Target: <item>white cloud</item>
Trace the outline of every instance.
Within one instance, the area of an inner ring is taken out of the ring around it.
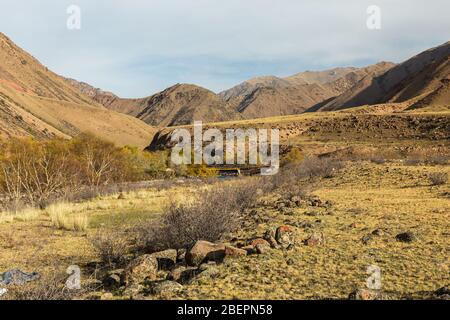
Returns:
[[[282,75],[299,72],[303,69],[317,69],[340,65],[358,65],[384,60],[400,61],[422,50],[449,40],[450,21],[447,16],[450,11],[450,2],[446,0],[342,0],[305,1],[293,0],[137,0],[3,0],[0,15],[0,30],[55,71],[67,76],[71,76],[126,96],[144,96],[173,83],[183,81],[200,84],[217,91],[249,77],[271,73]],[[69,32],[66,27],[66,8],[72,4],[80,5],[82,12],[82,30]],[[372,32],[366,28],[366,8],[374,3],[382,8],[382,30]]]

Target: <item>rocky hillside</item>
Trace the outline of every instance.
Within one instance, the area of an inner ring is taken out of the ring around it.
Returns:
[[[195,120],[201,120],[205,122],[211,122],[235,120],[298,114],[320,103],[327,102],[351,87],[366,76],[371,75],[380,70],[384,71],[392,67],[392,63],[381,63],[376,65],[360,68],[338,68],[325,71],[300,73],[291,77],[283,78],[272,76],[253,78],[217,95],[209,90],[191,84],[178,84],[149,97],[138,99],[124,99],[81,82],[70,79],[71,84],[108,109],[124,113],[138,118],[151,125],[160,127],[190,124]]]
[[[69,81],[49,70],[33,57],[14,44],[8,37],[0,32],[0,136],[4,137],[17,136],[31,136],[41,138],[57,136],[67,138],[83,132],[89,132],[114,142],[120,145],[130,144],[142,147],[148,144],[155,132],[153,128],[134,118],[108,110],[103,106],[95,102],[89,94],[71,85]]]
[[[412,108],[424,107],[432,104],[450,106],[450,97],[448,88],[450,79],[450,41],[440,46],[427,50],[396,66],[385,72],[381,69],[377,71],[375,76],[371,75],[365,77],[355,85],[336,98],[319,107],[319,111],[331,111],[355,107],[363,105],[372,105],[386,103],[399,103],[411,101],[410,106]]]
[[[270,77],[254,78],[219,94],[222,97],[246,118],[268,117],[284,115],[299,114],[312,107],[327,102],[331,99],[341,94],[353,86],[365,77],[371,77],[394,66],[392,63],[383,62],[378,64],[373,65],[362,68],[337,68],[329,70],[315,72],[311,71],[302,72],[290,77],[282,78]]]

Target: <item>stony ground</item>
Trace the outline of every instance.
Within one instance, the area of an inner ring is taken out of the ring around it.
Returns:
[[[230,244],[236,247],[245,245],[251,239],[263,237],[266,231],[282,226],[289,226],[295,244],[287,248],[269,249],[262,254],[225,258],[224,263],[208,266],[210,270],[174,292],[167,290],[157,294],[138,294],[141,299],[302,299],[345,298],[356,289],[365,287],[367,266],[376,265],[381,269],[383,290],[391,299],[408,296],[423,297],[423,292],[434,291],[450,283],[449,269],[450,237],[450,185],[431,186],[427,176],[433,172],[450,172],[450,166],[407,166],[399,162],[379,164],[360,162],[347,164],[345,169],[332,178],[318,180],[312,187],[312,200],[296,202],[282,199],[281,195],[274,194],[261,199],[260,204],[251,213],[258,226],[251,224],[245,229],[234,235]],[[65,270],[69,265],[78,264],[85,270],[85,278],[91,277],[86,266],[99,259],[88,239],[100,228],[121,229],[144,218],[156,217],[167,200],[176,196],[188,197],[195,189],[180,186],[166,191],[151,190],[127,194],[123,200],[113,196],[95,200],[88,207],[90,226],[86,232],[63,231],[52,228],[46,215],[35,219],[0,224],[0,271],[14,268],[45,273]],[[323,243],[307,246],[303,242],[312,235],[323,235]],[[412,242],[397,241],[396,235],[409,231],[414,237]],[[127,298],[119,290],[117,298]],[[113,297],[101,293],[96,296]]]

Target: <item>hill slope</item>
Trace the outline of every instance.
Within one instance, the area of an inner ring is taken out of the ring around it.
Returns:
[[[430,104],[443,104],[448,106],[450,102],[448,83],[450,79],[450,41],[442,45],[423,52],[400,64],[385,72],[380,73],[374,77],[365,77],[354,86],[336,98],[321,107],[319,110],[324,111],[329,111],[350,108],[365,105],[371,105],[385,103],[401,103],[413,99],[415,100],[411,102],[412,107],[426,106]],[[421,100],[416,103],[417,99]]]
[[[83,132],[88,132],[121,145],[129,144],[144,147],[155,133],[155,129],[132,117],[108,110],[103,106],[95,102],[81,91],[74,87],[64,78],[50,71],[30,55],[18,47],[7,37],[0,32],[0,135],[5,137],[14,136],[31,136],[41,138],[57,136],[68,138]]]

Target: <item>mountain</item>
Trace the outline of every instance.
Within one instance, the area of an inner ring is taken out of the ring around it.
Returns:
[[[33,57],[14,44],[8,37],[0,32],[0,136],[4,137],[17,136],[30,136],[41,138],[58,136],[68,138],[83,132],[88,132],[121,145],[129,144],[139,146],[146,146],[156,130],[135,118],[111,111],[95,101],[89,96],[71,85],[69,81],[49,70]]]
[[[187,84],[178,84],[141,101],[142,110],[138,113],[137,117],[147,123],[160,126],[167,126],[191,124],[194,120],[200,120],[206,122],[217,122],[229,120],[236,120],[241,118],[224,100],[211,91],[195,85]]]
[[[416,108],[428,106],[433,104],[445,106],[450,106],[449,84],[450,76],[450,41],[440,46],[425,51],[398,65],[384,72],[381,70],[377,71],[374,75],[366,76],[352,87],[334,99],[321,106],[316,110],[325,111],[331,111],[350,108],[365,105],[371,105],[387,103],[404,103],[411,108]]]
[[[72,79],[67,79],[72,85],[95,101],[112,110],[136,117],[151,125],[160,127],[191,124],[194,120],[200,120],[206,122],[212,122],[299,114],[316,105],[327,102],[351,87],[367,75],[373,74],[377,71],[390,69],[394,64],[385,62],[363,68],[338,68],[316,72],[308,71],[284,78],[272,76],[259,77],[248,80],[228,90],[216,94],[204,88],[188,84],[178,84],[149,97],[138,99],[123,99],[113,94]]]
[[[284,78],[279,78],[270,76],[251,79],[218,94],[236,109],[245,118],[252,118],[278,116],[282,115],[299,114],[314,106],[324,103],[346,91],[365,77],[373,76],[381,71],[385,71],[393,67],[394,63],[382,62],[377,64],[368,66],[363,68],[338,68],[322,71],[308,71]]]

